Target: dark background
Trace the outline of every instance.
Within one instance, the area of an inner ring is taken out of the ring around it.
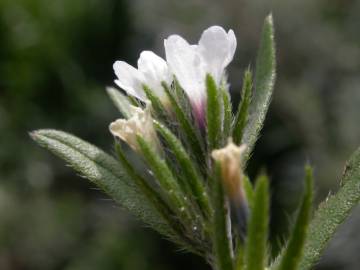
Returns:
[[[114,85],[112,63],[119,58],[134,65],[141,50],[150,49],[163,56],[163,39],[176,32],[195,44],[204,29],[215,23],[234,30],[238,39],[238,47],[234,61],[228,69],[234,103],[238,102],[243,70],[250,64],[253,68],[263,19],[272,10],[276,29],[278,76],[273,102],[248,172],[253,177],[262,170],[268,171],[272,182],[272,241],[283,239],[302,190],[303,165],[308,161],[315,167],[317,202],[336,191],[345,161],[360,144],[360,18],[360,1],[348,0],[308,0],[246,1],[235,0],[217,1],[197,0],[191,1],[137,0],[0,0],[0,270],[64,269],[68,270],[155,269],[207,269],[197,257],[177,251],[176,247],[148,229],[128,215],[92,185],[78,176],[61,161],[31,141],[27,132],[39,128],[54,128],[68,131],[112,152],[113,141],[107,127],[119,114],[106,96],[105,86]],[[317,269],[360,269],[360,237],[357,229],[360,225],[360,211],[356,209],[327,250]]]

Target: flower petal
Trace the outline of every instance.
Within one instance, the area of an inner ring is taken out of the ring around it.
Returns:
[[[172,35],[166,39],[165,39],[164,43],[166,55],[166,59],[172,72],[173,72],[180,84],[188,95],[191,102],[196,103],[200,103],[204,99],[205,93],[205,76],[206,74],[203,63],[200,58],[197,52],[197,45],[191,45],[185,40],[181,37],[177,35]]]
[[[145,80],[144,83],[151,89],[160,97],[165,94],[160,83],[164,80],[167,84],[171,84],[172,77],[167,64],[165,60],[158,56],[154,53],[150,51],[143,51],[140,55],[138,62],[138,69],[143,75]]]
[[[113,66],[115,73],[118,78],[115,82],[116,84],[124,90],[130,95],[134,96],[139,99],[143,101],[147,100],[146,96],[142,88],[142,84],[144,80],[144,76],[136,69],[130,65],[123,61],[116,61]]]
[[[229,46],[228,55],[225,61],[225,67],[231,62],[234,56],[236,49],[237,46],[237,42],[236,37],[233,30],[231,29],[230,29],[227,34]]]
[[[219,84],[223,75],[225,67],[230,63],[234,55],[236,47],[236,39],[234,34],[231,29],[228,34],[222,27],[218,26],[212,26],[204,31],[199,41],[199,53],[205,62],[207,67],[207,71],[214,77],[215,81]]]

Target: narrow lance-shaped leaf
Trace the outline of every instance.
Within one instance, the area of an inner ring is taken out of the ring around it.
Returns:
[[[303,249],[304,245],[310,217],[312,207],[313,189],[313,176],[311,167],[307,166],[306,169],[305,186],[305,190],[300,208],[291,234],[291,238],[280,255],[275,262],[271,267],[271,269],[280,270],[286,270],[290,269],[294,270],[298,269],[301,257],[303,253]]]
[[[142,105],[140,101],[133,96],[129,95],[128,97],[127,95],[128,99],[133,106],[137,106],[138,107]]]
[[[255,89],[249,109],[249,118],[245,128],[241,143],[248,145],[248,156],[252,150],[262,126],[271,100],[275,79],[275,55],[274,32],[272,15],[269,15],[265,20],[263,28],[261,42],[256,62],[255,85]]]
[[[174,96],[177,102],[182,109],[185,114],[190,119],[192,119],[192,108],[191,103],[188,96],[184,90],[181,86],[176,78],[177,77],[174,77],[174,81],[172,87],[173,96]]]
[[[206,78],[207,100],[206,125],[207,123],[207,138],[209,151],[214,149],[219,148],[221,142],[222,126],[222,103],[220,91],[211,75],[207,74]]]
[[[198,133],[195,128],[192,124],[188,116],[177,101],[172,93],[166,83],[163,82],[162,85],[168,97],[173,111],[175,115],[176,119],[179,123],[181,130],[186,142],[190,149],[193,157],[195,157],[199,164],[205,164],[205,158],[204,147],[201,142]]]
[[[223,118],[222,137],[222,142],[224,145],[227,141],[231,134],[231,127],[233,119],[232,110],[232,106],[230,94],[228,89],[222,87],[221,92],[222,97],[224,114]]]
[[[244,247],[243,243],[241,243],[240,239],[238,239],[236,249],[236,256],[234,262],[234,269],[237,270],[243,270],[245,269],[244,256]]]
[[[142,176],[137,173],[134,167],[130,164],[121,147],[117,142],[115,145],[115,149],[119,159],[124,169],[138,187],[141,192],[147,197],[149,203],[153,204],[154,206],[159,212],[163,218],[168,224],[173,231],[174,235],[171,239],[182,246],[191,250],[192,248],[184,237],[180,225],[174,218],[175,215],[155,190],[148,183]]]
[[[261,176],[257,181],[255,187],[253,202],[253,207],[252,207],[248,225],[247,228],[247,237],[245,243],[245,256],[244,261],[246,270],[264,270],[266,265],[267,257],[267,245],[268,234],[269,212],[269,195],[268,180],[266,176]]]
[[[243,180],[243,185],[245,192],[248,205],[250,209],[254,206],[253,205],[254,191],[253,186],[248,176],[244,175]]]
[[[176,160],[180,166],[181,171],[184,175],[186,179],[185,185],[188,185],[192,193],[190,196],[194,196],[201,210],[205,217],[209,217],[211,211],[207,191],[204,185],[204,181],[202,180],[201,176],[190,158],[183,147],[181,143],[171,131],[161,124],[157,122],[153,122],[155,126],[165,140],[168,146],[176,158]]]
[[[229,206],[224,194],[223,187],[221,179],[221,165],[217,162],[214,167],[214,178],[211,184],[212,188],[212,195],[213,207],[215,212],[213,216],[213,227],[214,249],[215,254],[216,258],[217,269],[222,270],[233,270],[232,253],[232,247],[231,238],[229,234],[231,230],[228,223],[229,221],[228,217],[230,213],[229,212]]]
[[[192,224],[194,216],[191,215],[186,203],[185,196],[182,192],[174,176],[164,160],[158,155],[153,147],[140,136],[138,134],[137,139],[141,151],[147,163],[155,177],[159,185],[167,198],[172,210],[184,219],[185,225]]]
[[[131,112],[130,107],[132,104],[128,97],[116,89],[111,87],[107,87],[106,90],[109,96],[117,108],[125,118],[130,118],[131,116]]]
[[[251,69],[247,69],[244,74],[243,85],[242,89],[241,102],[240,102],[234,122],[233,127],[233,140],[235,144],[240,144],[241,141],[243,136],[245,127],[248,121],[249,107],[251,101],[252,87],[253,89],[252,80],[252,74],[250,70]]]
[[[304,270],[309,270],[319,260],[326,245],[335,233],[340,224],[343,222],[350,213],[353,208],[359,204],[360,196],[360,149],[358,149],[352,156],[347,164],[340,189],[336,194],[328,197],[325,202],[321,203],[313,219],[310,224],[309,231],[305,244],[304,255],[301,260],[299,269]]]
[[[147,97],[151,103],[151,106],[154,113],[157,118],[163,121],[167,122],[168,118],[167,115],[168,113],[162,103],[158,96],[155,95],[154,91],[151,90],[148,86],[144,85],[143,84],[143,89]]]
[[[74,170],[94,183],[107,193],[111,197],[122,206],[127,209],[133,214],[159,232],[168,235],[172,231],[168,226],[166,221],[162,217],[160,213],[150,204],[146,203],[147,199],[133,183],[131,179],[124,172],[119,162],[98,148],[74,136],[64,132],[55,130],[37,130],[30,134],[33,139],[43,147],[47,149],[71,165]]]

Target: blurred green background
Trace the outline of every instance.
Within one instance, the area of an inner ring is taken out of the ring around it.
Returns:
[[[302,187],[303,165],[308,161],[315,167],[316,177],[317,201],[324,199],[329,192],[335,192],[346,160],[360,144],[360,18],[360,0],[273,0],[231,0],[219,1],[197,0],[189,1],[136,0],[0,0],[0,270],[51,270],[55,269],[82,270],[208,269],[198,257],[178,252],[176,247],[140,224],[92,185],[78,176],[60,160],[33,143],[26,132],[43,127],[61,129],[77,135],[111,152],[113,143],[107,125],[119,115],[105,94],[105,86],[114,85],[112,63],[119,58],[134,64],[141,50],[150,49],[163,56],[163,39],[175,32],[196,43],[203,29],[215,24],[234,29],[239,41],[236,56],[228,71],[234,101],[238,103],[243,70],[250,64],[253,68],[263,19],[272,10],[275,19],[278,67],[278,78],[274,97],[262,136],[256,148],[248,173],[253,176],[265,169],[271,177],[272,193],[272,214],[271,223],[274,247],[284,238],[292,215],[297,206]],[[360,209],[344,224],[316,269],[360,269],[360,236],[357,229],[360,225]]]

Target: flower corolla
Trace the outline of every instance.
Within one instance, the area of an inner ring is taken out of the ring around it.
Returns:
[[[157,146],[157,138],[155,130],[153,125],[153,121],[150,110],[149,104],[144,110],[138,107],[132,106],[130,107],[132,116],[128,119],[119,119],[111,123],[109,128],[111,133],[116,137],[122,140],[128,144],[132,148],[136,151],[140,150],[138,147],[137,136],[141,136],[148,142],[154,142]]]
[[[166,61],[151,51],[143,51],[140,55],[137,69],[123,61],[116,61],[113,66],[117,79],[115,83],[129,94],[143,101],[148,100],[144,91],[144,86],[146,86],[158,96],[164,104],[167,100],[166,94],[161,84],[164,82],[168,85],[172,84],[175,77],[186,93],[191,103],[195,117],[204,121],[204,110],[206,103],[206,75],[211,75],[217,85],[220,86],[224,79],[225,69],[232,60],[234,56],[237,45],[237,41],[234,32],[230,29],[227,33],[221,26],[211,26],[203,32],[198,44],[192,45],[178,35],[170,35],[164,42]]]

